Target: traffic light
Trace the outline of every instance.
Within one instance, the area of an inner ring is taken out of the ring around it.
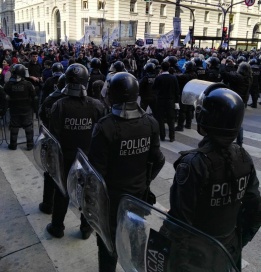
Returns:
[[[227,27],[223,27],[223,31],[222,35],[223,41],[227,36],[227,32],[228,28]]]

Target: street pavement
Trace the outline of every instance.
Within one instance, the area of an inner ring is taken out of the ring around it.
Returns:
[[[45,215],[39,211],[38,206],[42,200],[43,184],[43,173],[35,164],[32,151],[27,151],[24,143],[19,144],[16,151],[7,150],[7,144],[4,140],[0,147],[0,266],[0,272],[51,272],[55,271],[64,272],[97,272],[98,268],[96,239],[94,234],[87,240],[81,240],[79,231],[80,221],[70,205],[65,221],[65,236],[61,239],[57,239],[48,234],[45,228],[51,220],[51,215]],[[152,183],[152,190],[157,196],[157,207],[167,211],[169,207],[169,191],[174,175],[173,163],[179,156],[178,152],[195,148],[201,137],[196,131],[196,125],[194,122],[192,129],[186,129],[182,132],[176,132],[176,141],[171,143],[167,140],[160,144],[166,158],[166,163],[156,179]],[[257,109],[247,108],[244,120],[244,146],[253,158],[259,179],[261,182],[261,105]],[[261,272],[261,231],[259,231],[251,243],[246,246],[243,251],[243,272]],[[21,128],[19,135],[19,142],[25,142],[24,132]],[[35,133],[37,137],[38,124],[35,120]],[[122,268],[118,264],[116,272],[123,272]]]

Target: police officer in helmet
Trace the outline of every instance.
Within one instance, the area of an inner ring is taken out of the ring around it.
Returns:
[[[109,95],[112,105],[112,112],[100,120],[95,127],[93,132],[91,144],[88,156],[91,163],[94,167],[102,176],[106,183],[110,200],[110,216],[111,232],[114,242],[116,231],[116,221],[118,205],[122,194],[127,193],[142,199],[147,200],[148,179],[153,180],[157,175],[164,164],[165,158],[160,150],[159,133],[159,127],[157,121],[142,110],[136,101],[138,96],[139,86],[137,79],[131,74],[125,72],[121,72],[114,75],[111,79],[109,89]],[[110,255],[100,237],[97,237],[99,264],[99,272],[115,272],[117,261],[117,254]],[[152,167],[147,172],[149,164]],[[151,172],[150,178],[148,172]]]
[[[36,105],[36,101],[37,99],[34,86],[29,81],[25,80],[26,72],[26,67],[21,64],[17,64],[13,66],[11,77],[9,81],[4,85],[4,92],[9,96],[9,100],[10,116],[11,117],[10,124],[10,143],[7,147],[12,150],[17,150],[17,140],[19,129],[21,127],[25,130],[27,145],[27,150],[32,150],[34,145],[33,136],[34,138],[33,123],[33,111]]]
[[[81,64],[75,63],[68,67],[65,73],[66,85],[62,91],[65,96],[54,103],[52,107],[50,119],[50,131],[60,143],[64,159],[64,176],[66,180],[70,168],[75,158],[78,148],[81,148],[87,155],[89,148],[93,126],[103,116],[104,112],[103,105],[97,100],[87,96],[87,88],[89,77],[87,68]],[[68,196],[65,197],[60,190],[56,187],[54,198],[52,218],[52,222],[47,225],[47,231],[53,236],[59,238],[64,237],[64,219],[68,208],[69,200]],[[83,239],[87,239],[92,231],[82,214],[80,230]]]
[[[176,172],[170,194],[170,209],[169,214],[187,223],[212,236],[221,242],[228,250],[231,254],[235,262],[241,270],[240,260],[242,247],[250,241],[258,230],[261,224],[261,200],[258,188],[259,184],[253,162],[249,154],[244,149],[233,143],[239,132],[244,115],[244,104],[239,95],[234,92],[219,85],[213,84],[205,90],[196,103],[196,117],[199,134],[204,136],[197,149],[181,152],[181,157],[173,164]],[[189,90],[194,87],[191,84]],[[242,227],[242,238],[240,232]],[[237,220],[240,219],[242,223]]]

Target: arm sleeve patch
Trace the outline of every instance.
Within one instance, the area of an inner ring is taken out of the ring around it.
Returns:
[[[181,185],[185,184],[189,176],[190,172],[190,168],[189,164],[185,163],[181,163],[177,166],[176,173],[176,180],[179,185]]]

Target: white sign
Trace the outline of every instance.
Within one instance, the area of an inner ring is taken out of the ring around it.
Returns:
[[[254,5],[255,1],[256,0],[245,0],[245,4],[248,6],[250,6]]]
[[[173,22],[174,38],[174,44],[172,45],[177,46],[178,46],[179,42],[179,38],[181,34],[181,19],[179,17],[175,17],[173,18]]]
[[[2,45],[4,49],[8,49],[13,50],[13,47],[10,40],[6,37],[5,33],[0,29],[0,39],[1,45]]]
[[[93,36],[101,34],[99,32],[100,28],[98,26],[94,25],[86,25],[85,28],[85,35],[88,35]]]

